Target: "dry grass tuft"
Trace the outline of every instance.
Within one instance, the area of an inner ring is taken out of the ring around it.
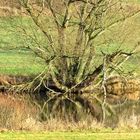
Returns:
[[[134,114],[128,117],[129,118],[123,117],[125,116],[120,117],[118,125],[118,128],[126,130],[124,129],[135,129],[133,130],[138,129],[140,128],[140,115],[134,115]]]
[[[84,120],[81,120],[77,122],[70,120],[72,121],[67,120],[64,120],[60,118],[50,118],[49,120],[44,123],[44,130],[51,131],[76,131],[91,130],[99,130],[105,127],[100,123],[93,119],[92,120],[88,118]]]
[[[29,103],[29,102],[22,97],[20,97],[17,95],[13,96],[13,95],[0,94],[0,128],[3,129],[11,129],[9,130],[15,129],[13,130],[20,129],[31,129],[31,125],[33,125],[32,123],[28,121],[28,119],[33,118],[36,120],[37,118],[37,109],[30,104]],[[29,123],[30,123],[30,125],[26,125]]]

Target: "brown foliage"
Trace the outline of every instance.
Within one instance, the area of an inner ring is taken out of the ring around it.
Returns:
[[[16,84],[20,84],[28,81],[32,79],[32,77],[26,76],[12,76],[4,75],[0,75],[0,85],[7,85],[11,84],[12,85]]]
[[[138,100],[139,100],[140,96],[140,79],[134,78],[126,78],[119,76],[114,76],[109,78],[108,78],[106,82],[106,86],[107,92],[108,94],[115,95],[121,97],[126,97],[127,99]]]

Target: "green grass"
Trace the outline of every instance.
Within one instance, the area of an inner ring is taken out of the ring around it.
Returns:
[[[43,132],[38,133],[22,132],[7,132],[5,133],[1,133],[0,135],[0,139],[3,140],[139,140],[140,138],[140,133],[99,133],[83,132],[49,132],[43,133]]]
[[[0,19],[0,48],[6,48],[10,47],[14,48],[15,47],[22,47],[24,43],[23,40],[23,38],[22,38],[18,35],[18,31],[16,27],[19,23],[20,26],[22,24],[25,28],[26,26],[26,24],[29,23],[31,23],[25,19],[24,18],[24,22],[21,18],[17,17],[19,18],[2,17]]]
[[[17,51],[13,50],[15,51],[0,51],[0,74],[17,75],[31,75],[40,73],[45,67],[45,66],[42,60],[37,57],[32,53],[28,51],[26,51],[22,50],[24,51],[19,50],[21,51]]]
[[[46,66],[42,59],[39,59],[39,58],[35,56],[35,54],[30,51],[26,51],[28,50],[24,47],[28,45],[26,44],[31,44],[29,45],[33,47],[36,45],[30,39],[26,38],[25,34],[21,34],[24,32],[19,27],[26,29],[27,33],[33,36],[36,34],[37,36],[37,41],[39,42],[43,42],[43,46],[45,43],[45,45],[48,43],[44,42],[42,34],[40,33],[34,25],[31,19],[26,17],[0,17],[0,74],[17,75],[32,75],[40,73]]]

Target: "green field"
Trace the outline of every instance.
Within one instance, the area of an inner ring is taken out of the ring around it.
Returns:
[[[37,57],[30,51],[25,48],[25,47],[28,43],[33,46],[35,45],[33,44],[32,44],[30,38],[27,42],[27,38],[23,35],[21,33],[19,30],[18,26],[24,27],[28,32],[28,34],[37,36],[37,41],[44,43],[39,45],[46,45],[47,48],[47,44],[43,38],[42,34],[39,31],[38,33],[36,28],[31,20],[31,19],[24,17],[23,18],[19,17],[15,17],[11,18],[7,17],[3,18],[4,17],[0,17],[0,74],[19,75],[28,75],[37,74],[41,72],[44,68],[45,64],[42,60]],[[126,69],[125,70],[126,73],[131,72],[137,73],[139,76],[140,72],[139,64],[140,58],[140,53],[136,53],[138,54],[131,59],[130,59],[122,66],[122,70]],[[111,53],[113,50],[113,52],[119,48],[120,43],[116,42],[112,44],[109,44],[107,47],[103,46],[97,47],[97,52],[100,53],[102,51]],[[133,46],[137,42],[137,38],[139,38],[139,33],[137,33],[134,41],[130,39],[132,38],[128,36],[127,41],[128,39],[127,44],[124,44],[126,45],[121,48],[128,52],[131,50],[131,46]],[[137,18],[136,22],[136,26],[138,32],[139,30],[139,22],[140,22]],[[99,42],[102,40],[98,40]],[[99,59],[101,61],[100,56]],[[99,63],[98,59],[97,63]],[[96,60],[95,61],[94,63],[96,63]],[[140,50],[139,47],[138,50]]]
[[[0,136],[0,140],[139,140],[140,138],[140,133],[99,133],[83,132],[53,132],[39,133],[19,132],[13,133],[15,132],[7,132],[5,133],[1,133]]]
[[[12,51],[0,51],[0,74],[17,75],[32,75],[40,73],[46,66],[45,67],[45,62],[41,59],[35,56],[36,55],[28,51],[16,50]],[[140,57],[138,56],[136,56],[129,60],[123,65],[122,69],[126,71],[126,73],[133,72],[139,74],[140,74],[140,70],[139,65]]]
[[[32,53],[28,51],[21,50],[17,51],[19,50],[14,51],[16,50],[12,51],[0,51],[0,74],[17,75],[29,75],[36,74],[42,71],[45,67],[45,66],[42,60],[37,57]]]
[[[26,17],[0,17],[0,74],[19,75],[28,75],[37,74],[41,72],[44,68],[45,67],[45,63],[31,52],[26,50],[25,47],[29,44],[35,48],[35,44],[28,38],[24,35],[22,33],[19,27],[23,28],[27,31],[28,35],[30,35],[37,38],[37,42],[40,42],[40,46],[47,47],[47,43],[42,34],[37,28],[31,19]],[[135,46],[135,45],[139,39],[140,30],[139,25],[140,22],[139,17],[137,17],[130,20],[128,21],[128,25],[131,27],[135,26],[134,29],[135,31],[136,29],[135,36],[132,32],[132,34],[127,36],[126,39],[126,44],[121,46],[121,49],[128,52],[132,49],[131,47]],[[128,60],[122,67],[122,70],[125,70],[126,73],[133,72],[138,74],[139,76],[140,72],[139,64],[140,58],[140,46],[139,46],[137,55]],[[113,43],[107,44],[107,46],[108,47],[104,46],[97,47],[97,52],[100,53],[103,51],[108,53],[116,51],[120,46],[120,40],[118,40],[118,39],[121,34],[118,34],[123,30],[120,28],[117,33],[118,37],[114,34],[106,34],[110,37],[109,38],[113,36],[113,37]],[[133,3],[138,2],[138,0],[126,0]],[[102,42],[102,36],[100,40],[97,39],[97,42]],[[49,25],[50,29],[54,25]],[[54,32],[53,30],[53,34],[57,34]],[[98,59],[96,63],[99,63]],[[101,61],[100,56],[99,59]],[[114,41],[115,38],[116,41]],[[126,33],[127,35],[127,30]]]
[[[24,43],[26,43],[24,36],[20,35],[20,33],[17,28],[18,25],[20,25],[25,28],[30,28],[31,24],[32,26],[31,20],[26,19],[28,18],[22,19],[19,17],[14,18],[4,17],[6,18],[2,17],[0,19],[0,74],[17,75],[28,75],[37,74],[41,72],[44,68],[45,67],[44,62],[33,53],[29,50],[28,50],[24,47]]]

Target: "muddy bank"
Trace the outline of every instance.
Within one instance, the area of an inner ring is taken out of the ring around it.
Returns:
[[[5,75],[0,75],[0,92],[4,92],[9,89],[7,88],[12,85],[18,85],[23,84],[29,82],[33,80],[35,76],[31,75],[33,76],[25,76],[21,75],[19,76]]]
[[[5,85],[12,84],[12,85],[24,83],[29,81],[34,80],[32,79],[36,76],[35,75],[29,76],[25,76],[21,75],[19,76],[5,75],[0,75],[0,85]]]
[[[107,93],[109,96],[113,96],[114,98],[118,97],[122,98],[123,97],[129,99],[135,100],[139,100],[140,98],[140,79],[138,78],[126,78],[119,76],[112,76],[106,80],[106,85],[105,83]],[[33,80],[36,76],[37,75],[32,75],[28,76],[20,75],[15,76],[9,75],[0,75],[0,93],[1,91],[1,87],[6,87],[12,85],[17,85],[22,84],[33,81]],[[50,86],[52,86],[52,82],[48,82],[50,83]]]

